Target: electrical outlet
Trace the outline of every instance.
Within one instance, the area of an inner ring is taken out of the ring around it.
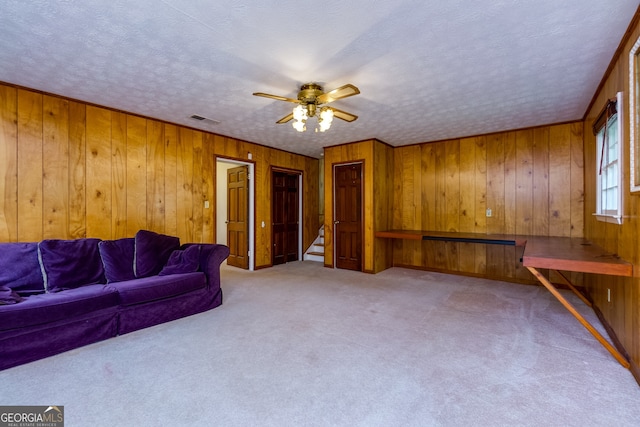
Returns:
[[[209,209],[210,205],[209,201],[207,200],[205,200],[204,203],[204,207],[205,209]]]
[[[486,217],[492,217],[492,211],[489,207],[487,210],[486,208]]]

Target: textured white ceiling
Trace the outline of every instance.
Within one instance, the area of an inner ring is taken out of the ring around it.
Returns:
[[[396,146],[581,119],[639,4],[637,0],[409,0],[380,1],[362,0],[264,0],[256,3],[248,0],[0,0],[0,81],[7,82],[197,128],[318,158],[324,146],[375,138]],[[251,96],[257,91],[295,98],[300,84],[318,81],[327,91],[349,82],[359,87],[362,94],[334,102],[335,107],[360,116],[353,124],[337,120],[327,133],[297,132],[288,124],[278,125],[274,122],[291,111],[292,104]],[[192,113],[216,120],[221,124],[203,124],[188,118]]]

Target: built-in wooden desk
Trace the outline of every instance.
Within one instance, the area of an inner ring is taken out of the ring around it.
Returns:
[[[490,234],[453,232],[418,230],[390,230],[386,231],[379,231],[375,233],[375,237],[388,238],[396,238],[400,239],[419,240],[448,241],[468,243],[474,243],[495,244],[515,246],[523,246],[526,241],[526,236],[498,234]]]
[[[600,247],[583,238],[545,237],[531,236],[526,238],[526,244],[523,256],[523,266],[589,273],[632,277],[633,271],[632,264],[612,254],[608,253]]]
[[[555,271],[565,284],[588,305],[592,305],[559,270],[598,274],[622,276],[633,276],[633,265],[613,254],[608,253],[602,248],[582,238],[542,237],[529,237],[526,243],[522,261],[524,265],[585,328],[626,368],[630,367],[629,361],[596,330],[574,307],[571,303],[564,298],[547,278],[539,272],[537,268],[544,268]]]
[[[423,230],[389,230],[376,232],[374,237],[396,239],[425,240],[434,240],[459,242],[524,246],[522,263],[536,278],[624,367],[630,368],[629,361],[594,328],[538,269],[542,268],[555,271],[564,283],[586,304],[591,307],[591,303],[559,270],[566,271],[621,276],[633,276],[633,265],[613,254],[608,253],[602,248],[582,238],[575,238],[469,233],[446,232]]]

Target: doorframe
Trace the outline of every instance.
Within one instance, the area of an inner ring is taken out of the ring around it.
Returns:
[[[336,167],[346,166],[354,164],[361,164],[361,176],[360,195],[362,199],[361,202],[361,230],[362,242],[361,253],[362,259],[361,272],[364,271],[365,261],[365,236],[364,232],[365,228],[365,219],[364,215],[365,209],[365,205],[364,201],[365,195],[364,190],[365,192],[365,162],[363,158],[362,160],[357,160],[345,162],[332,163],[332,211],[332,256],[333,268],[337,270],[337,260],[336,229],[335,225],[336,217]]]
[[[298,261],[303,260],[303,255],[306,250],[303,246],[303,225],[304,219],[303,210],[303,176],[304,172],[300,170],[283,168],[275,166],[270,166],[270,176],[273,180],[273,172],[283,172],[298,175],[298,218],[299,216],[298,225]],[[270,199],[273,200],[272,198],[273,194],[270,194]],[[273,184],[271,187],[271,193],[273,190]],[[273,237],[273,230],[270,236]]]
[[[248,210],[248,228],[249,240],[248,245],[249,267],[249,271],[254,271],[255,267],[255,162],[220,156],[215,156],[216,168],[216,174],[217,172],[217,164],[220,163],[232,164],[240,166],[248,166],[249,179]],[[226,192],[221,195],[222,192],[216,191],[216,203],[220,197],[227,197]],[[223,231],[226,235],[227,229],[223,230],[216,230],[216,234],[217,234]],[[216,190],[218,186],[217,179],[216,181]],[[219,213],[216,209],[216,218]]]

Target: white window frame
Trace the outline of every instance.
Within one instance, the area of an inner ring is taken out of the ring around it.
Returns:
[[[640,192],[640,157],[640,112],[638,108],[638,104],[640,100],[640,36],[630,51],[629,60],[629,97],[630,137],[629,141],[630,151],[630,174],[630,193]]]
[[[617,111],[614,119],[609,119],[606,125],[608,137],[606,141],[607,146],[603,154],[602,145],[604,141],[603,132],[599,131],[596,137],[596,211],[593,215],[600,221],[617,224],[622,224],[623,218],[623,198],[626,186],[623,186],[624,165],[623,160],[623,120],[624,116],[623,111],[623,96],[622,92],[618,92],[616,105]],[[616,146],[614,152],[618,157],[612,161],[607,161],[610,151],[608,148],[612,143],[610,134],[611,125],[615,126],[615,132],[611,132],[617,136]],[[613,191],[615,193],[613,201],[610,195]],[[605,161],[601,161],[604,153]]]

